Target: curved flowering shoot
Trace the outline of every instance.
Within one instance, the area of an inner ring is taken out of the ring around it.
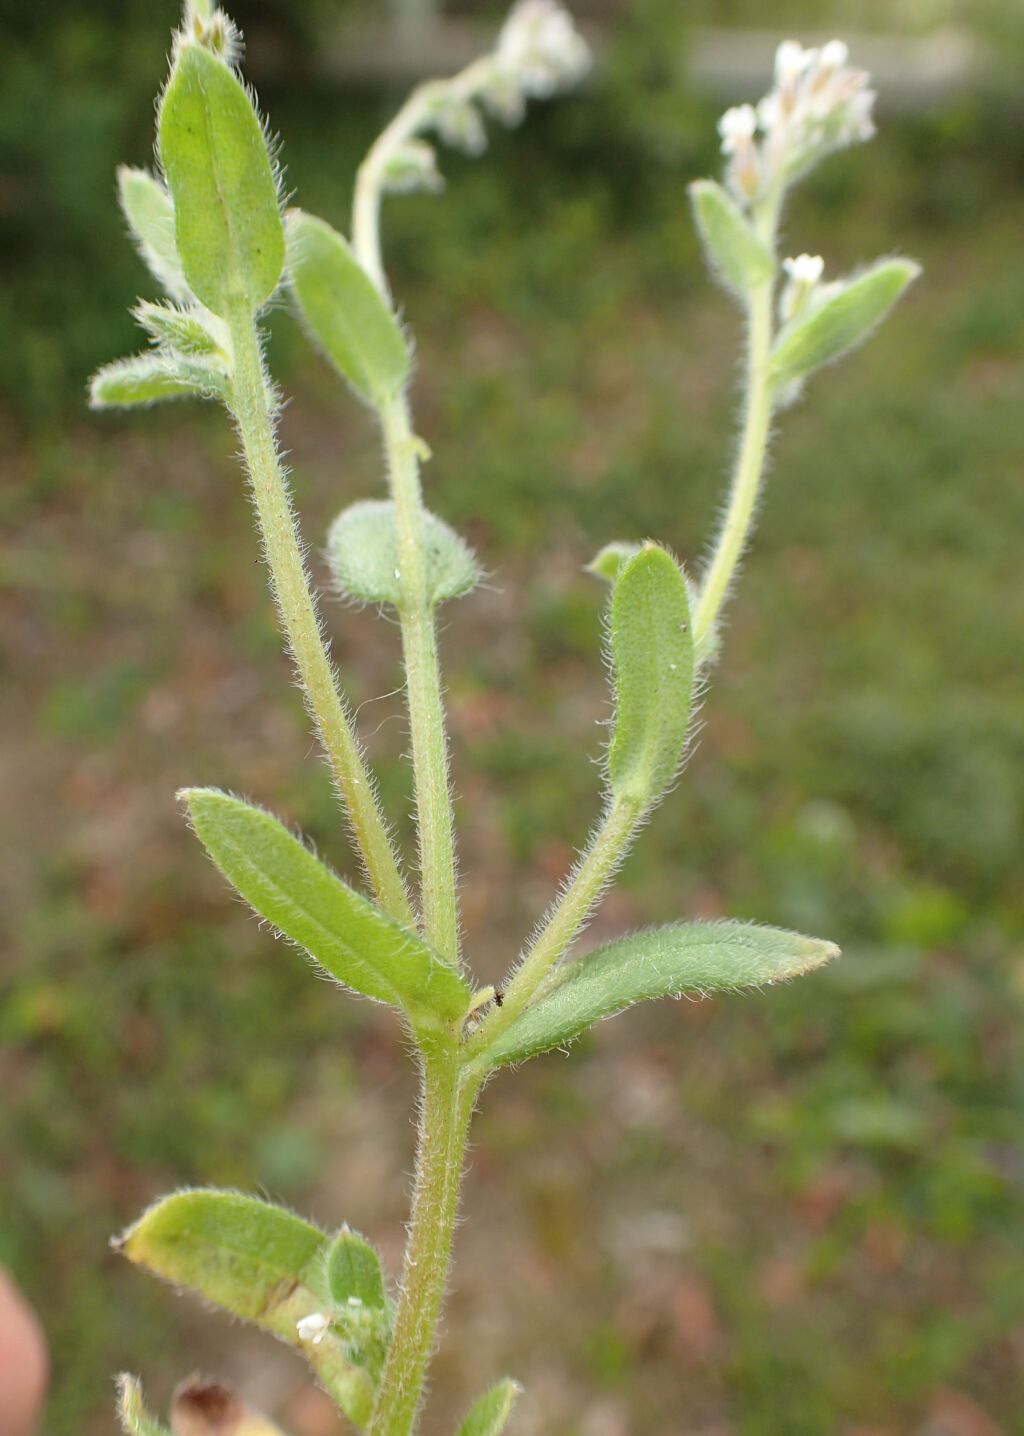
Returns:
[[[591,52],[561,0],[517,0],[502,28],[493,49],[447,80],[430,81],[417,88],[368,153],[357,176],[352,225],[353,248],[360,263],[381,290],[387,288],[381,256],[379,211],[382,197],[386,193],[437,192],[444,186],[433,144],[422,137],[427,133],[473,157],[484,153],[487,142],[485,112],[510,126],[521,122],[529,99],[548,99],[577,83],[590,69]]]
[[[777,236],[780,213],[788,187],[828,153],[873,137],[873,92],[867,72],[849,66],[847,45],[837,40],[812,50],[787,40],[776,51],[773,88],[757,105],[745,104],[727,109],[718,126],[727,163],[724,187],[709,179],[690,186],[695,219],[713,273],[743,305],[748,327],[744,419],[728,503],[695,601],[695,644],[702,664],[718,653],[720,615],[752,533],[763,476],[773,413],[795,400],[811,373],[848,353],[873,332],[920,270],[908,259],[887,259],[839,280],[822,283],[826,263],[821,256],[803,254],[783,260],[778,287]]]

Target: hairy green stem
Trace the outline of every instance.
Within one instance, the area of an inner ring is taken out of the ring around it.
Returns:
[[[628,851],[646,811],[637,800],[619,797],[610,802],[573,874],[518,967],[504,993],[502,1005],[493,1009],[467,1045],[467,1055],[471,1057],[483,1050],[524,1011],[549,973],[582,929]]]
[[[228,318],[234,361],[232,406],[247,462],[258,523],[281,620],[309,708],[327,756],[368,877],[382,906],[397,920],[411,926],[413,918],[397,859],[381,812],[372,776],[366,765],[322,638],[320,623],[301,549],[287,484],[277,448],[272,411],[256,323],[249,309],[241,306]]]
[[[402,1284],[392,1339],[367,1436],[410,1436],[419,1411],[448,1276],[469,1125],[481,1080],[463,1064],[458,1047],[454,1044],[423,1055],[422,1091],[414,1200],[404,1260]]]
[[[748,341],[745,387],[745,408],[742,432],[727,505],[711,559],[704,574],[694,617],[694,640],[699,651],[711,639],[752,530],[765,467],[773,404],[768,372],[774,330],[773,319],[774,282],[770,279],[758,284],[747,297]],[[780,196],[775,194],[765,201],[755,220],[762,238],[774,248]]]
[[[386,186],[388,166],[405,144],[418,135],[429,123],[432,111],[443,101],[467,101],[477,94],[494,72],[494,60],[486,54],[449,79],[424,83],[416,88],[370,149],[357,173],[353,206],[352,243],[357,258],[382,292],[387,294],[387,282],[383,264],[380,237],[380,207]]]
[[[420,862],[423,930],[427,940],[446,958],[458,963],[459,929],[454,823],[448,767],[448,749],[433,605],[428,592],[422,517],[422,500],[417,439],[412,431],[407,401],[403,396],[382,407],[381,414],[397,528],[399,608],[409,711]]]

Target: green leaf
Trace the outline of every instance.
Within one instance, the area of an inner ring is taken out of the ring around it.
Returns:
[[[141,1384],[134,1376],[122,1374],[117,1377],[117,1408],[119,1421],[126,1436],[170,1436],[164,1425],[150,1416],[144,1405]]]
[[[460,1426],[457,1436],[499,1436],[505,1426],[514,1404],[522,1388],[510,1378],[505,1378],[478,1399]]]
[[[219,320],[194,307],[180,307],[140,301],[133,311],[133,315],[154,341],[184,356],[201,357],[215,356],[222,361],[226,358],[224,347],[225,336],[215,332],[215,327],[222,328]]]
[[[682,923],[648,930],[600,948],[558,970],[559,984],[541,995],[487,1050],[483,1059],[493,1067],[510,1064],[570,1042],[593,1023],[646,999],[764,986],[811,971],[839,954],[834,944],[774,928],[730,921],[709,923]]]
[[[176,246],[174,208],[170,195],[162,184],[148,171],[122,165],[117,172],[120,204],[141,256],[153,274],[172,298],[182,299],[189,293]]]
[[[620,567],[613,588],[609,626],[610,650],[615,686],[615,721],[608,753],[608,772],[613,795],[646,804],[656,800],[676,775],[684,750],[692,703],[694,656],[687,585],[679,566],[666,550],[649,543]]]
[[[330,1311],[325,1275],[325,1258],[331,1239],[316,1227],[288,1211],[261,1200],[235,1192],[208,1189],[178,1192],[155,1203],[115,1245],[127,1258],[177,1286],[186,1288],[301,1350],[348,1415],[359,1425],[367,1421],[373,1402],[373,1382],[368,1372],[350,1361],[344,1343],[325,1324],[315,1340],[301,1336],[297,1323]]]
[[[410,357],[406,340],[390,306],[355,257],[345,239],[326,222],[296,209],[287,216],[287,250],[290,284],[307,331],[332,364],[362,398],[377,406],[402,390],[410,373]]]
[[[613,541],[603,547],[585,567],[586,571],[609,582],[614,583],[623,565],[640,552],[642,545],[625,541]]]
[[[838,359],[867,338],[885,317],[907,287],[920,274],[920,266],[909,259],[893,259],[879,262],[858,276],[835,287],[825,285],[820,297],[812,296],[808,307],[780,332],[773,350],[769,373],[770,381],[779,389],[794,385],[819,368]]]
[[[703,180],[691,184],[689,188],[696,225],[712,270],[725,287],[741,298],[746,296],[752,288],[771,279],[774,273],[775,261],[771,251],[758,235],[750,222],[724,188],[713,181]]]
[[[174,203],[177,249],[188,284],[201,302],[223,318],[238,303],[255,312],[272,297],[284,268],[284,236],[275,177],[265,136],[249,95],[231,69],[201,45],[185,43],[180,50],[162,99],[159,117],[159,152]]]
[[[328,534],[327,559],[338,588],[346,595],[361,602],[399,604],[398,549],[394,506],[391,500],[363,500],[344,509],[334,521]],[[479,582],[480,572],[474,552],[449,525],[429,511],[423,511],[422,522],[428,596],[434,605],[468,593]]]
[[[469,1006],[470,992],[464,980],[414,933],[402,927],[328,869],[271,815],[215,789],[188,789],[179,794],[187,804],[194,829],[218,868],[256,912],[298,945],[338,981],[363,995],[404,1009],[415,1029],[432,1030],[460,1021]]]
[[[223,367],[196,359],[152,351],[111,363],[99,369],[90,382],[90,403],[92,408],[131,407],[150,404],[165,399],[187,396],[222,399],[227,393],[227,376]]]
[[[374,1309],[386,1309],[387,1299],[379,1258],[373,1248],[366,1240],[346,1226],[337,1235],[328,1253],[326,1271],[327,1286],[333,1303],[340,1309],[351,1303],[359,1306]]]

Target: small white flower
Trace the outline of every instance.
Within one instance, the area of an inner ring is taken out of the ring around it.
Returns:
[[[870,140],[876,132],[873,117],[873,107],[877,97],[877,92],[863,87],[853,97],[847,106],[845,135],[849,143]]]
[[[799,78],[816,56],[816,51],[806,50],[796,41],[788,40],[781,42],[776,51],[774,72],[776,83],[781,86],[791,84]]]
[[[758,114],[750,103],[729,108],[718,121],[718,130],[722,140],[722,152],[726,154],[734,154],[745,147],[752,141],[758,127]]]
[[[823,46],[820,53],[819,62],[824,69],[831,70],[837,70],[843,68],[847,63],[849,56],[849,49],[845,42],[835,39]]]
[[[824,271],[824,259],[820,256],[813,256],[805,253],[793,258],[788,258],[783,261],[783,268],[785,272],[794,283],[804,286],[811,287],[819,283]]]
[[[299,1319],[296,1323],[296,1330],[300,1340],[309,1341],[315,1345],[319,1345],[323,1340],[330,1326],[330,1316],[323,1312],[316,1312]]]

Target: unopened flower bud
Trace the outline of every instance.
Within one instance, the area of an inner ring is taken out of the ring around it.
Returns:
[[[384,189],[390,193],[436,192],[444,188],[444,180],[437,167],[436,152],[431,144],[414,138],[401,146],[389,159],[383,175]]]
[[[469,102],[448,100],[442,105],[437,114],[434,123],[437,132],[446,143],[472,157],[477,157],[485,152],[487,145],[487,133],[478,107]]]
[[[758,114],[750,103],[729,108],[718,121],[718,131],[722,142],[721,146],[723,154],[730,155],[736,154],[744,149],[752,142],[758,127]]]

